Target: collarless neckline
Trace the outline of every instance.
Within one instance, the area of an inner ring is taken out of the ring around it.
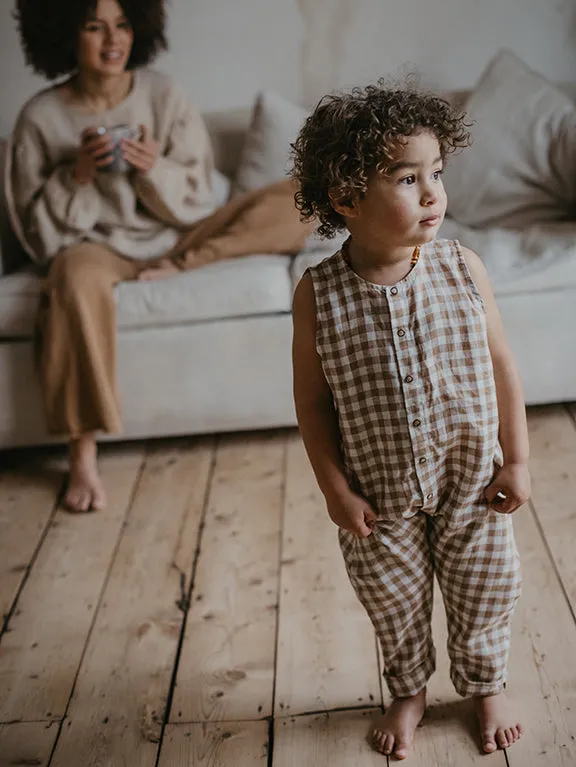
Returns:
[[[340,260],[346,271],[354,277],[358,282],[381,292],[385,292],[391,288],[407,284],[414,279],[422,261],[427,243],[419,246],[419,252],[417,261],[411,267],[407,273],[399,280],[393,283],[385,284],[375,283],[366,279],[360,275],[353,269],[346,256],[346,252],[349,246],[350,238],[348,238],[339,251]]]
[[[80,117],[99,120],[108,117],[129,104],[139,87],[140,81],[140,73],[137,69],[132,71],[132,85],[125,98],[113,107],[101,112],[87,112],[83,110],[78,106],[67,102],[58,86],[55,89],[60,100],[67,110]]]

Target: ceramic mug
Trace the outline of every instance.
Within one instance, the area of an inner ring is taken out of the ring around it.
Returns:
[[[124,124],[113,126],[108,128],[103,126],[98,127],[96,130],[97,135],[101,136],[105,134],[111,139],[113,146],[111,153],[114,161],[108,165],[99,168],[99,172],[116,173],[128,172],[132,166],[124,159],[120,143],[124,139],[138,140],[140,137],[140,130],[132,128]]]

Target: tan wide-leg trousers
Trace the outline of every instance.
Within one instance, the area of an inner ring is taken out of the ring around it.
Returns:
[[[65,434],[73,438],[89,432],[100,431],[118,433],[123,429],[116,386],[116,311],[113,289],[118,282],[135,279],[142,265],[121,257],[105,246],[90,242],[85,242],[62,251],[54,258],[44,285],[37,318],[36,351],[37,365],[44,397],[48,431],[55,434]]]
[[[40,301],[36,338],[37,363],[44,395],[48,429],[51,433],[67,435],[72,438],[94,431],[117,433],[123,429],[116,385],[116,315],[113,288],[118,282],[136,279],[140,270],[153,264],[125,259],[104,246],[89,241],[59,252],[51,264]],[[177,246],[159,262],[168,259],[184,271],[206,264],[255,253],[295,254],[303,247],[307,237],[314,230],[314,223],[302,223],[294,204],[295,183],[284,181],[235,199],[212,215],[198,222],[185,233]]]

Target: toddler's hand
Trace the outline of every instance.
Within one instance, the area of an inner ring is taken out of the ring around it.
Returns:
[[[328,512],[333,522],[339,527],[350,532],[352,532],[361,537],[368,537],[372,532],[371,525],[378,517],[366,500],[361,496],[351,491],[343,495],[337,495],[333,497],[327,497]]]
[[[496,512],[509,514],[513,512],[529,500],[531,487],[529,471],[526,464],[505,464],[498,472],[496,476],[485,492],[485,497]],[[507,497],[499,502],[496,497],[500,491]]]

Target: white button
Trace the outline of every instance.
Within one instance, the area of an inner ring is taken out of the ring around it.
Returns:
[[[398,294],[398,289],[396,287],[392,287],[390,291],[391,295],[395,295],[394,296]]]

